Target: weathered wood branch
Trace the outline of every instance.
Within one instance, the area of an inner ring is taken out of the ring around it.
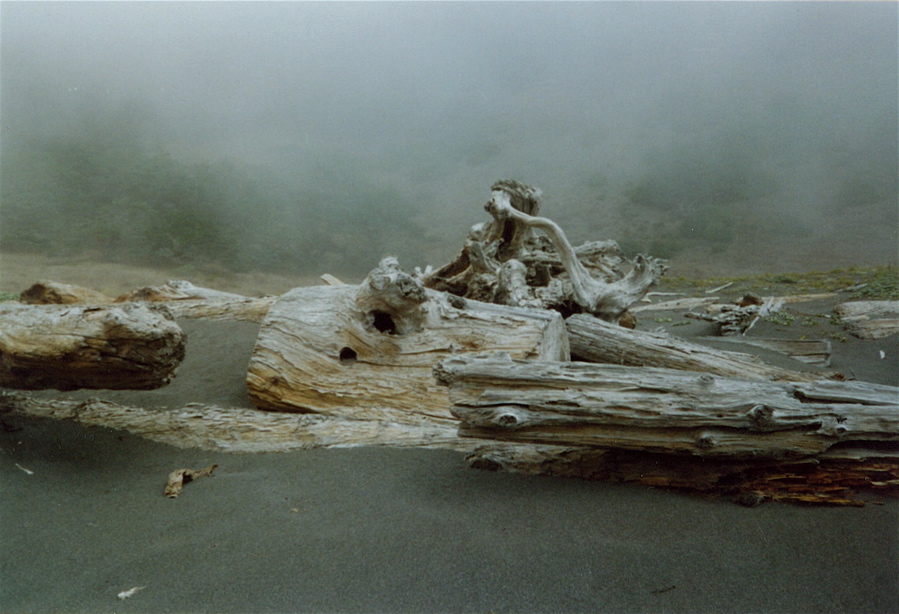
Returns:
[[[454,414],[461,420],[460,435],[521,442],[613,448],[713,457],[781,459],[819,454],[839,442],[899,442],[899,391],[895,387],[853,382],[780,383],[718,377],[702,373],[581,363],[521,362],[498,354],[447,358],[435,368],[436,380],[448,386]]]
[[[569,356],[567,334],[559,313],[486,304],[423,289],[418,281],[400,271],[394,259],[386,259],[361,285],[298,288],[279,297],[263,322],[249,365],[247,384],[251,400],[257,407],[279,411],[314,412],[361,419],[454,424],[446,389],[434,382],[430,369],[441,359],[456,354],[498,349],[522,359],[567,360]]]
[[[69,305],[27,305],[10,302],[0,304],[0,386],[28,390],[51,388],[69,390],[81,388],[102,389],[152,389],[162,387],[170,382],[184,356],[185,336],[164,307],[155,308],[134,304],[83,306]]]
[[[807,381],[821,380],[823,376],[819,374],[787,370],[771,365],[752,355],[715,349],[692,343],[664,333],[629,330],[584,314],[570,316],[566,321],[573,360],[633,366],[661,367],[689,371],[701,371],[722,376],[766,380]]]
[[[357,420],[316,414],[289,414],[239,408],[224,408],[192,402],[181,408],[153,408],[131,407],[96,399],[82,402],[62,399],[36,399],[24,393],[2,392],[0,396],[0,413],[10,413],[35,417],[73,420],[85,425],[121,429],[157,442],[184,448],[247,453],[273,452],[328,447],[379,446],[445,448],[469,451],[479,444],[473,440],[460,439],[455,425],[429,424],[412,425],[378,421]]]

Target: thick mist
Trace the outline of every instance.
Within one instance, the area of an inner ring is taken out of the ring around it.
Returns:
[[[707,273],[815,269],[896,262],[899,224],[899,59],[899,7],[894,3],[478,3],[474,2],[348,3],[4,2],[0,6],[1,135],[0,249],[154,264],[210,263],[233,269],[362,275],[390,252],[407,267],[442,264],[456,253],[469,226],[486,218],[482,208],[493,180],[510,177],[541,187],[545,194],[543,213],[561,223],[574,241],[614,238],[630,253],[642,251],[671,259],[674,272]]]

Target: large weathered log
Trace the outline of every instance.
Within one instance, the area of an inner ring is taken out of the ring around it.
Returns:
[[[69,390],[81,388],[102,389],[156,389],[169,383],[184,356],[185,336],[166,309],[133,304],[86,306],[44,305],[30,305],[9,302],[0,304],[0,386],[28,390],[51,388]]]
[[[752,355],[715,349],[692,343],[664,333],[629,330],[584,314],[570,316],[566,321],[573,359],[591,362],[626,365],[638,367],[643,366],[668,368],[690,371],[702,371],[721,376],[766,380],[811,381],[822,379],[822,374],[793,371],[770,365]]]
[[[279,297],[263,322],[249,365],[247,384],[251,400],[260,408],[282,411],[323,413],[361,419],[454,424],[446,389],[434,382],[430,369],[440,360],[454,354],[499,349],[521,359],[567,360],[569,356],[567,334],[559,313],[479,303],[424,289],[418,281],[401,271],[395,259],[387,258],[361,285],[299,288]]]
[[[668,268],[663,262],[643,255],[637,256],[630,271],[625,274],[623,270],[627,262],[615,241],[595,242],[574,249],[560,227],[548,218],[538,217],[540,191],[515,181],[505,180],[493,184],[491,198],[486,207],[493,220],[473,227],[459,257],[439,270],[422,274],[424,286],[483,301],[509,305],[555,309],[564,314],[586,312],[611,321],[618,319],[628,307],[638,301]],[[546,236],[537,236],[534,230],[541,230]]]
[[[899,388],[856,382],[781,383],[717,377],[709,374],[653,368],[640,368],[584,363],[521,362],[501,355],[455,356],[441,362],[435,369],[436,379],[448,387],[454,413],[462,422],[459,434],[503,440],[573,446],[592,446],[711,457],[784,459],[819,454],[837,443],[899,441]]]

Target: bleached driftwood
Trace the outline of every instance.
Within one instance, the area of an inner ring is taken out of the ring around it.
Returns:
[[[434,382],[430,369],[441,359],[456,354],[497,349],[523,359],[568,360],[568,342],[563,321],[557,312],[484,304],[424,289],[418,281],[402,271],[394,258],[386,258],[359,287],[351,285],[299,288],[280,296],[263,322],[249,365],[247,382],[250,398],[257,407],[279,411],[314,412],[354,418],[397,422],[454,424],[446,389]]]
[[[481,443],[459,438],[456,424],[403,424],[381,421],[355,420],[325,415],[280,413],[240,408],[224,408],[192,402],[181,408],[155,408],[131,407],[96,399],[85,401],[58,399],[36,399],[25,393],[1,392],[0,397],[0,413],[10,413],[35,417],[73,420],[85,425],[120,429],[157,442],[178,447],[229,452],[258,453],[329,447],[377,446],[443,448],[469,451]]]
[[[233,320],[261,322],[277,297],[269,296],[256,298],[200,287],[186,281],[172,280],[161,286],[154,286],[142,288],[126,293],[116,298],[116,302],[161,302],[166,304],[177,318],[220,320]]]
[[[584,314],[570,316],[566,321],[573,360],[633,366],[659,367],[690,371],[700,371],[722,376],[766,380],[811,381],[822,379],[820,374],[793,371],[770,365],[755,356],[743,353],[718,350],[683,340],[665,333],[629,330]]]
[[[870,340],[882,338],[899,333],[899,301],[854,301],[841,304],[834,308],[834,313],[842,320],[847,330],[856,337]]]
[[[454,414],[461,420],[460,435],[521,442],[612,448],[712,457],[781,459],[819,454],[837,443],[899,441],[899,388],[858,382],[783,383],[719,377],[704,373],[583,363],[556,363],[519,361],[497,354],[444,359],[435,369],[436,379],[448,387]]]
[[[729,335],[746,334],[755,324],[759,319],[771,316],[779,311],[785,302],[784,298],[776,297],[763,298],[753,293],[748,293],[733,305],[711,305],[706,308],[706,313],[686,313],[685,317],[710,321],[717,325],[717,331],[719,335]]]
[[[114,299],[102,293],[89,289],[73,285],[50,281],[39,281],[22,292],[19,300],[24,304],[99,304],[112,303]]]
[[[184,356],[185,336],[166,309],[133,304],[84,306],[72,305],[24,305],[20,303],[9,302],[0,304],[0,386],[28,390],[51,388],[65,391],[81,388],[102,389],[152,389],[162,387],[170,382]]]
[[[270,296],[256,298],[200,287],[186,281],[171,281],[161,286],[140,288],[124,294],[114,299],[104,294],[87,288],[50,281],[42,281],[34,284],[21,294],[21,302],[29,304],[82,304],[87,305],[134,302],[164,303],[175,318],[222,320],[233,320],[261,322],[276,297]]]
[[[133,302],[137,301],[162,302],[185,300],[239,300],[248,298],[238,294],[200,287],[183,280],[171,280],[160,286],[149,286],[128,292],[116,298],[116,302]]]
[[[610,321],[618,320],[631,304],[635,304],[668,268],[663,262],[643,255],[638,255],[627,275],[622,270],[626,262],[615,241],[595,242],[573,249],[560,226],[548,218],[538,217],[540,190],[506,179],[493,184],[491,198],[486,207],[493,220],[473,227],[459,257],[438,270],[422,276],[423,283],[428,287],[487,302],[558,310],[564,314],[586,312]],[[546,236],[535,236],[534,230],[541,230]]]
[[[784,354],[794,359],[807,364],[824,367],[829,367],[832,350],[831,342],[826,339],[786,339],[745,337],[738,338],[728,337],[710,337],[703,339],[719,343],[727,343],[749,345],[763,348]],[[790,379],[788,378],[775,378],[779,379]]]

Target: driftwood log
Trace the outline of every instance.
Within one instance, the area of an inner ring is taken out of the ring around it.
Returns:
[[[23,392],[1,391],[0,396],[0,413],[45,418],[72,420],[84,425],[120,429],[151,440],[181,448],[193,448],[214,451],[249,453],[277,452],[317,448],[371,446],[446,448],[469,452],[481,444],[477,441],[458,437],[456,424],[423,423],[415,425],[381,421],[357,420],[318,414],[291,414],[240,408],[225,408],[207,404],[191,403],[179,408],[125,406],[99,399],[84,401],[36,398]]]
[[[808,381],[821,380],[823,376],[816,373],[793,371],[770,365],[750,354],[718,350],[683,340],[665,333],[629,330],[584,314],[570,316],[566,321],[573,360],[641,367],[659,367],[690,371],[700,371],[722,376],[766,380]]]
[[[124,294],[114,299],[94,290],[53,281],[37,282],[21,293],[21,302],[28,304],[84,304],[88,305],[114,303],[141,302],[164,303],[175,318],[221,320],[233,320],[261,322],[276,297],[268,296],[257,298],[200,287],[187,281],[173,280],[163,285],[140,288]]]
[[[359,419],[412,423],[433,423],[454,424],[446,389],[435,382],[430,371],[438,361],[452,355],[496,349],[506,351],[517,358],[540,360],[569,360],[567,335],[560,315],[552,311],[505,307],[468,300],[424,289],[419,281],[402,271],[394,258],[386,258],[361,285],[298,288],[279,297],[264,320],[249,365],[247,384],[250,398],[257,407],[276,411],[313,412]]]
[[[453,357],[435,367],[435,378],[448,387],[454,414],[461,420],[460,435],[529,443],[626,449],[647,452],[736,459],[783,459],[817,455],[837,444],[874,445],[899,441],[899,388],[875,384],[834,381],[783,383],[719,377],[704,373],[583,363],[528,363],[497,354]]]
[[[858,338],[871,340],[882,338],[899,333],[899,301],[854,301],[840,304],[834,310],[835,315],[840,318],[849,332]]]
[[[186,281],[172,280],[161,286],[152,286],[138,289],[122,295],[115,299],[116,302],[158,302],[165,303],[177,318],[200,318],[214,320],[235,320],[259,322],[263,319],[276,298],[271,296],[256,298],[200,287]]]
[[[0,386],[24,390],[46,389],[71,390],[80,388],[101,389],[155,389],[170,383],[184,356],[185,336],[166,309],[134,304],[83,306],[73,305],[25,305],[14,302],[0,303]]]
[[[427,287],[486,302],[557,310],[564,315],[584,312],[615,322],[655,284],[668,268],[662,261],[640,254],[633,263],[628,263],[614,241],[596,242],[573,248],[562,229],[550,219],[538,216],[541,191],[510,179],[494,183],[486,208],[493,220],[473,227],[460,255],[452,262],[435,271],[428,271],[420,277]],[[623,269],[629,264],[632,269],[625,274]],[[543,236],[535,235],[536,230],[543,231]]]
[[[22,292],[19,299],[21,303],[28,304],[99,304],[112,303],[114,299],[98,291],[77,286],[47,280],[37,282]]]

